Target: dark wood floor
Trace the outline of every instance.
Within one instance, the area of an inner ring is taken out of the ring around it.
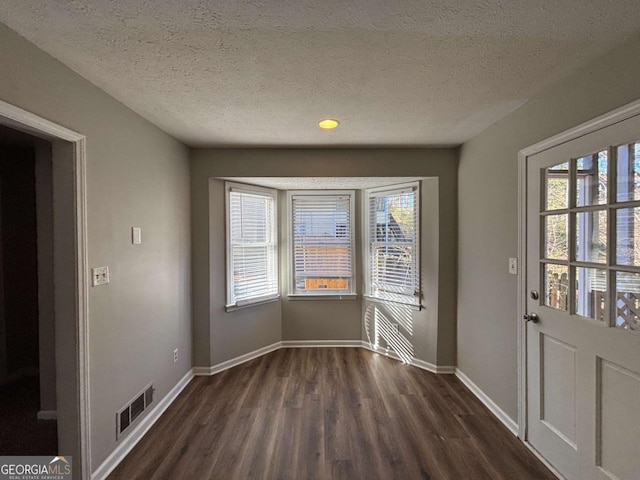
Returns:
[[[463,479],[552,479],[556,478],[452,375],[436,375],[365,350],[354,348],[307,348],[301,349],[282,349],[211,377],[196,377],[109,478],[114,479],[242,479],[256,478],[277,479]]]

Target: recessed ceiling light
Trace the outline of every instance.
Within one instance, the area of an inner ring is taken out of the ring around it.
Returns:
[[[321,129],[332,129],[336,128],[339,124],[338,120],[332,119],[324,119],[318,122],[318,124]]]

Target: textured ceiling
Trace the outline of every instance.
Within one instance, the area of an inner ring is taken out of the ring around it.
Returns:
[[[538,91],[640,31],[640,2],[636,0],[409,0],[401,2],[382,0],[323,1],[297,0],[163,0],[151,1],[129,0],[2,0],[1,21],[172,135],[192,146],[237,145],[266,146],[453,145],[467,140],[524,103]],[[342,125],[335,131],[319,131],[316,121],[325,116],[338,118]]]
[[[222,177],[221,179],[282,190],[314,190],[318,189],[327,190],[356,189],[365,189],[386,186],[421,180],[425,177]]]

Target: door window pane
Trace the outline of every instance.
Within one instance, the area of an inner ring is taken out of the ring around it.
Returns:
[[[599,263],[606,263],[607,235],[607,211],[595,211],[593,212],[581,212],[576,214],[576,261]]]
[[[576,270],[576,312],[578,315],[603,321],[605,320],[605,301],[607,289],[606,270],[578,267]]]
[[[558,215],[548,215],[544,217],[545,247],[545,258],[552,259],[564,260],[568,259],[568,214],[562,214]]]
[[[640,207],[633,208],[625,208],[617,210],[616,230],[617,234],[616,255],[616,262],[620,265],[640,265]]]
[[[640,143],[636,142],[624,145],[617,147],[617,201],[620,202],[638,200],[640,199]]]
[[[550,307],[562,310],[567,310],[568,296],[568,267],[564,265],[549,264],[545,264],[543,268],[544,288],[544,304]]]
[[[616,272],[616,314],[615,325],[620,328],[629,330],[640,331],[640,326],[639,316],[640,312],[640,274],[627,272]]]
[[[569,163],[565,162],[545,169],[545,210],[551,210],[564,209],[568,208],[569,188]]]
[[[607,203],[607,177],[608,151],[602,151],[596,154],[583,157],[576,160],[576,206],[602,205]]]

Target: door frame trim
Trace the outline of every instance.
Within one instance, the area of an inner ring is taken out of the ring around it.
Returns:
[[[534,448],[527,442],[527,391],[526,348],[527,342],[525,325],[522,319],[526,312],[526,303],[527,254],[526,249],[527,227],[527,163],[529,157],[623,121],[640,114],[640,99],[635,101],[525,148],[519,151],[518,156],[518,261],[519,267],[517,280],[518,284],[517,305],[517,339],[518,411],[518,437],[530,447]]]
[[[78,408],[79,413],[77,426],[78,436],[80,474],[78,478],[91,479],[91,452],[89,386],[89,327],[88,323],[89,313],[88,307],[89,285],[87,238],[86,163],[86,136],[15,106],[0,100],[0,124],[34,134],[72,143],[72,151],[74,175],[74,194],[75,256],[76,290],[75,294],[76,326],[75,337],[76,359],[76,380]]]

